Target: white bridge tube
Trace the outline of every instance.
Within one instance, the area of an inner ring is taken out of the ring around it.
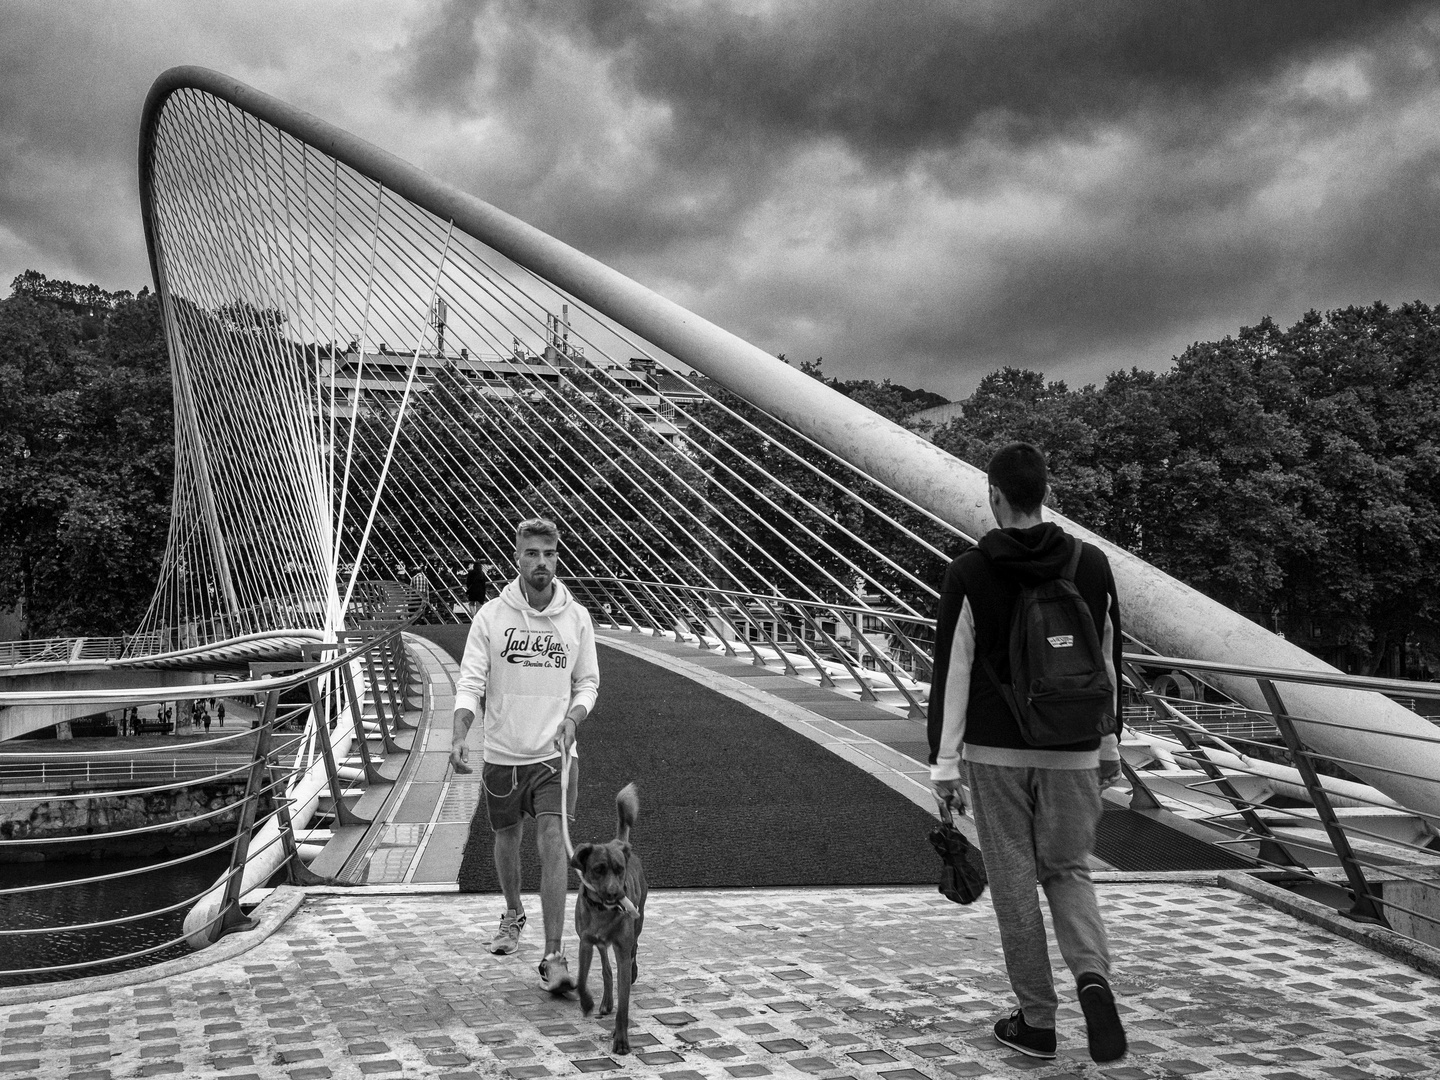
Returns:
[[[149,193],[149,156],[156,120],[171,92],[189,86],[222,98],[370,177],[569,293],[773,416],[798,429],[848,462],[974,537],[993,528],[983,472],[583,253],[355,136],[231,78],[203,68],[179,66],[160,75],[147,98],[141,133],[141,205],[153,264],[155,256]],[[1301,649],[1063,517],[1046,515],[1105,551],[1115,571],[1126,629],[1164,654],[1271,668],[1340,674]],[[1299,722],[1302,738],[1320,752],[1412,775],[1353,768],[1358,775],[1408,808],[1440,819],[1440,745],[1430,741],[1437,730],[1425,720],[1376,693],[1282,684],[1280,690],[1290,713],[1348,727],[1344,730]],[[1264,701],[1253,680],[1216,676],[1217,685],[1247,706],[1264,709]]]

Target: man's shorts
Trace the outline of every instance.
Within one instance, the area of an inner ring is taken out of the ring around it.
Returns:
[[[482,764],[482,779],[485,790],[486,807],[491,829],[497,832],[518,825],[524,818],[561,813],[560,761],[558,757],[547,761],[524,765]],[[578,793],[578,760],[571,758],[568,788],[568,816],[573,822]]]

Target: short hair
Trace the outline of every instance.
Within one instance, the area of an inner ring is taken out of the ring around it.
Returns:
[[[522,521],[516,525],[516,542],[517,550],[521,547],[526,536],[536,536],[548,538],[558,545],[559,541],[559,531],[557,525],[549,519],[536,517]]]
[[[1047,489],[1047,466],[1043,453],[1030,443],[1014,442],[999,449],[991,458],[987,467],[988,482],[998,488],[1015,511],[1022,514],[1033,514],[1041,508]]]

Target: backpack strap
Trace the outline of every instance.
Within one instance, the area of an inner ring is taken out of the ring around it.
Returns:
[[[1077,538],[1071,537],[1073,550],[1061,577],[1073,583],[1078,569],[1078,565],[1084,549],[1084,542]]]
[[[1001,699],[1007,706],[1013,718],[1019,723],[1021,719],[1012,688],[1001,681],[998,675],[985,652],[980,647],[980,643],[977,634],[976,647],[976,657],[986,673]],[[994,560],[976,544],[973,550],[979,551],[994,573]]]
[[[977,648],[976,653],[986,673],[1001,699],[1008,708],[1012,716],[1018,724],[1023,722],[1013,688],[1000,680],[988,657]]]

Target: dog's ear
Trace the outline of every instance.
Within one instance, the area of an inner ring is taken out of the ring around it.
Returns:
[[[621,843],[621,851],[628,863],[632,850],[631,842],[625,841]]]
[[[587,868],[588,861],[596,846],[591,843],[585,843],[576,848],[569,865],[583,874]]]

